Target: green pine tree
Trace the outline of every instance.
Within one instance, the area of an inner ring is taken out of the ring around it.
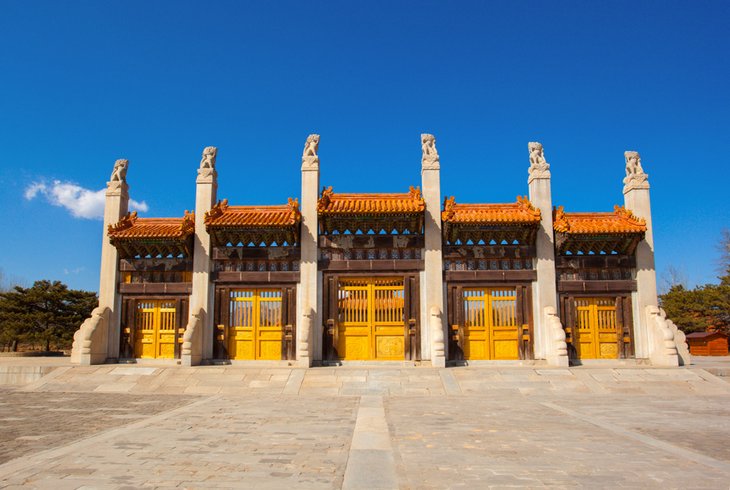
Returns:
[[[17,286],[11,290],[0,294],[0,341],[15,351],[19,343],[40,343],[49,352],[52,343],[57,348],[68,348],[71,344],[74,332],[97,304],[97,298],[95,293],[78,290],[71,290],[64,284],[59,281],[36,281],[30,289]]]

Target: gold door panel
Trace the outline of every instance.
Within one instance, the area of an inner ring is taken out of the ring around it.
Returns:
[[[618,359],[618,334],[616,320],[615,298],[578,298],[576,302],[576,324],[573,343],[576,350],[576,354],[579,359]]]
[[[338,292],[338,306],[339,318],[337,351],[340,358],[347,360],[401,360],[405,359],[404,286],[402,278],[365,278],[342,280]]]
[[[229,358],[237,360],[280,360],[282,356],[283,329],[282,322],[282,294],[280,290],[249,289],[251,290],[233,290],[230,294],[230,309],[228,333],[228,339]]]
[[[465,322],[463,345],[464,358],[468,360],[519,360],[519,338],[520,326],[517,321],[516,306],[516,293],[514,289],[483,288],[465,289],[463,295],[464,318]]]
[[[157,358],[175,358],[175,350],[176,310],[174,301],[151,300],[149,301],[141,301],[136,304],[135,319],[135,357],[152,359]]]

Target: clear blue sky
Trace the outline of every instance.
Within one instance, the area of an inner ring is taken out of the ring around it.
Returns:
[[[623,201],[624,150],[638,150],[651,182],[658,272],[672,265],[684,272],[691,284],[715,281],[720,231],[730,223],[727,199],[730,158],[730,1],[620,2],[171,2],[43,2],[6,0],[0,4],[0,189],[4,233],[0,242],[0,267],[6,276],[29,283],[42,278],[63,280],[73,287],[97,290],[102,221],[72,215],[92,215],[116,158],[128,158],[131,197],[147,206],[146,216],[177,216],[194,207],[194,181],[203,146],[218,146],[219,196],[237,204],[275,204],[300,194],[300,155],[308,133],[321,133],[322,183],[342,192],[398,192],[420,183],[420,132],[435,133],[442,164],[442,191],[462,202],[508,202],[527,192],[528,141],[541,141],[553,172],[553,203],[574,211],[608,211]]]

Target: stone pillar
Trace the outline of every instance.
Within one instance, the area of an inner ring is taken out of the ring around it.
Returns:
[[[551,365],[568,366],[567,350],[563,348],[565,344],[565,337],[560,344],[560,333],[556,329],[559,322],[556,312],[558,310],[555,263],[555,250],[553,226],[553,208],[551,192],[551,180],[550,165],[545,161],[542,144],[531,141],[528,145],[530,157],[528,184],[530,202],[541,211],[541,221],[536,238],[536,264],[537,280],[532,285],[533,290],[534,352],[535,359],[546,359]]]
[[[441,217],[440,168],[440,160],[435,145],[435,136],[428,134],[421,134],[422,150],[422,181],[423,197],[426,205],[424,221],[424,232],[425,248],[423,281],[421,290],[422,312],[421,318],[422,356],[425,360],[429,356],[433,367],[445,367],[446,358],[445,331],[443,261],[442,249],[443,245]]]
[[[117,360],[119,353],[120,331],[121,298],[118,292],[119,274],[117,248],[110,243],[108,233],[109,226],[121,220],[128,213],[129,194],[126,179],[128,161],[124,159],[116,160],[110,180],[107,184],[103,224],[99,295],[99,306],[75,334],[71,361],[84,365],[104,363],[108,359]]]
[[[298,285],[297,326],[297,365],[304,367],[309,367],[314,356],[313,347],[313,336],[319,334],[322,327],[321,311],[318,304],[318,272],[317,268],[318,256],[318,218],[317,205],[320,180],[318,149],[319,135],[312,134],[307,137],[303,153],[301,170],[302,174],[301,209],[302,220],[300,235],[300,249],[301,253],[300,268],[300,281]]]
[[[206,147],[203,153],[196,183],[195,229],[193,253],[193,264],[192,293],[190,297],[189,317],[183,340],[183,346],[181,356],[181,364],[188,366],[200,364],[204,360],[212,359],[213,355],[214,319],[213,309],[214,299],[214,286],[211,282],[210,277],[212,266],[211,240],[204,223],[205,215],[215,203],[217,198],[217,172],[215,168],[217,153],[217,147]]]
[[[669,344],[675,345],[671,329],[664,328],[666,323],[659,314],[657,292],[653,237],[648,176],[643,170],[639,153],[634,151],[625,151],[626,173],[623,189],[625,208],[646,222],[645,238],[635,247],[637,291],[633,294],[633,302],[635,353],[637,359],[651,359],[653,364],[677,366],[676,346],[673,350]]]

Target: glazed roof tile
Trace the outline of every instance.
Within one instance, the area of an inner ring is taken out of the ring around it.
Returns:
[[[318,210],[319,214],[336,215],[356,215],[360,214],[377,215],[416,214],[425,211],[425,203],[419,188],[410,187],[409,193],[334,193],[331,187],[324,189],[318,203]]]
[[[139,218],[136,211],[126,215],[119,222],[108,227],[108,234],[111,239],[122,239],[126,240],[145,239],[184,239],[194,233],[194,213],[186,211],[183,217],[177,218]]]
[[[260,206],[229,206],[226,198],[216,204],[205,216],[205,223],[207,227],[222,228],[281,228],[294,226],[302,220],[297,199],[289,199],[288,204],[284,205]]]
[[[518,196],[516,203],[482,204],[476,204],[456,203],[453,196],[444,200],[444,208],[442,212],[442,221],[453,224],[475,225],[484,224],[530,224],[535,225],[539,223],[541,218],[540,210],[535,208],[527,198]]]
[[[646,225],[645,220],[638,218],[630,211],[621,206],[614,206],[614,212],[587,212],[565,213],[561,205],[554,213],[554,228],[556,232],[578,235],[605,234],[637,234],[646,232]]]

